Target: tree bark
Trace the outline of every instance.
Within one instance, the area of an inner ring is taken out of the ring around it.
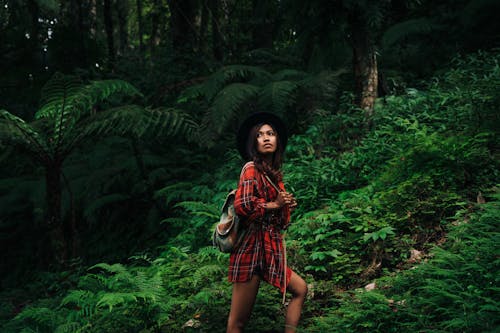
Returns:
[[[272,2],[265,0],[252,0],[253,15],[252,38],[253,43],[252,47],[255,49],[262,48],[272,48],[273,46],[274,25],[273,18]]]
[[[114,34],[113,33],[113,25],[111,9],[111,0],[104,0],[104,5],[103,10],[105,29],[107,37],[108,57],[108,63],[111,69],[113,68],[115,60]]]
[[[144,50],[143,34],[144,26],[143,28],[142,13],[142,0],[136,0],[137,14],[138,27],[139,49],[142,53]]]
[[[201,11],[200,23],[198,35],[198,42],[197,47],[199,52],[204,53],[207,48],[206,38],[207,34],[209,18],[210,14],[209,13],[209,9],[208,0],[202,0],[201,5],[202,6]]]
[[[365,22],[362,22],[356,14],[351,14],[350,20],[351,32],[351,38],[353,53],[353,66],[355,82],[355,87],[356,101],[360,108],[364,109],[369,125],[373,115],[375,100],[377,98],[378,80],[378,73],[375,44],[372,39]]]
[[[168,0],[171,15],[170,22],[172,41],[172,45],[175,53],[179,55],[186,51],[191,51],[196,40],[195,37],[196,30],[194,25],[195,13],[195,0]]]
[[[62,163],[57,161],[53,161],[45,167],[46,175],[46,190],[47,212],[46,222],[47,230],[50,239],[52,254],[57,264],[62,265],[65,263],[68,257],[68,246],[64,234],[64,230],[61,215],[61,200],[62,194],[61,179]]]
[[[161,1],[157,0],[154,0],[152,5],[153,7],[151,15],[151,32],[150,36],[149,45],[150,53],[153,54],[155,46],[158,44],[158,32],[161,10]]]
[[[212,44],[214,60],[222,62],[224,57],[223,49],[222,36],[220,24],[220,7],[219,0],[209,0],[209,4],[212,18],[212,37],[213,45]]]
[[[128,12],[129,8],[128,7],[128,3],[124,1],[119,1],[117,5],[117,11],[119,31],[119,49],[122,54],[127,50],[128,46],[128,39],[127,26]]]

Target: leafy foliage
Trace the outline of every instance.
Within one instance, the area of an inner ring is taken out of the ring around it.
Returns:
[[[310,75],[296,70],[284,69],[272,74],[260,67],[239,65],[234,65],[222,68],[213,74],[203,83],[187,89],[179,96],[178,103],[191,103],[190,108],[200,108],[197,104],[201,98],[209,106],[206,113],[199,118],[202,125],[200,136],[201,144],[211,146],[226,131],[237,126],[237,118],[252,111],[265,110],[284,116],[288,114],[293,116],[292,108],[303,108],[308,96],[319,95],[320,99],[334,95],[339,81],[339,76],[346,71],[340,70],[335,72],[324,71],[316,75]]]
[[[435,77],[424,87],[408,89],[402,94],[379,99],[372,128],[365,128],[363,117],[351,103],[352,94],[343,94],[338,105],[327,98],[306,109],[317,117],[299,117],[306,130],[290,137],[284,174],[286,186],[300,201],[287,235],[290,266],[308,281],[310,293],[301,325],[305,332],[394,332],[495,331],[498,327],[498,210],[498,127],[498,52],[478,53],[454,60],[455,67]],[[251,95],[258,105],[276,105],[285,115],[295,114],[288,106],[300,104],[309,79],[299,71],[284,71],[273,74],[254,67],[236,66],[218,72],[205,83],[185,92],[180,101],[188,109],[200,105],[200,112],[187,114],[177,109],[152,110],[131,106],[98,110],[92,120],[82,117],[71,130],[80,135],[119,131],[136,131],[131,139],[111,138],[74,149],[64,168],[71,188],[83,194],[65,197],[69,207],[70,197],[79,204],[78,213],[97,261],[76,262],[72,270],[41,276],[24,291],[0,293],[2,331],[85,332],[147,331],[152,332],[223,331],[230,302],[230,284],[225,280],[228,256],[210,248],[210,234],[226,192],[235,187],[241,163],[234,149],[226,150],[227,142],[214,142],[211,150],[194,146],[179,135],[164,146],[155,134],[199,133],[211,126],[219,126],[222,135]],[[0,182],[8,194],[2,196],[2,205],[12,205],[11,216],[0,221],[2,230],[15,226],[11,217],[25,210],[18,200],[38,181],[18,176],[31,173],[36,167],[17,157],[19,171],[4,170],[11,177]],[[248,331],[270,332],[282,329],[283,313],[277,292],[265,284],[260,291]],[[62,139],[44,118],[29,124],[4,112],[2,126],[9,126],[10,133],[46,135]],[[133,121],[157,112],[159,117],[135,124],[123,120],[128,114]],[[150,135],[153,145],[147,147],[135,138]],[[110,239],[127,249],[116,250],[101,240]],[[358,288],[375,280],[377,290],[367,291]],[[141,252],[139,243],[148,244],[148,249]],[[200,127],[195,120],[207,119]],[[218,95],[225,91],[232,96]]]

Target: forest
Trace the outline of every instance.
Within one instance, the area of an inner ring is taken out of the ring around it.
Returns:
[[[243,120],[252,112],[265,111],[279,115],[286,123],[290,134],[283,169],[285,186],[299,201],[286,234],[288,264],[306,280],[309,289],[298,332],[498,332],[500,328],[500,25],[498,0],[309,0],[0,0],[0,332],[224,332],[231,300],[231,285],[227,279],[229,256],[212,247],[212,234],[227,192],[236,187],[243,162],[236,148],[236,131]],[[285,312],[278,289],[262,283],[247,332],[282,332]]]

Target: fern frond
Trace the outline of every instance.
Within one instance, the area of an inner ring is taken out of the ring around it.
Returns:
[[[155,192],[155,198],[165,198],[167,205],[174,201],[187,200],[201,200],[209,198],[213,195],[212,191],[205,185],[201,185],[193,187],[192,182],[177,182],[163,188]]]
[[[137,302],[139,298],[135,294],[131,293],[123,292],[117,292],[113,293],[104,293],[99,300],[96,305],[99,308],[108,308],[111,312],[114,307],[128,303]]]
[[[79,313],[82,317],[91,317],[96,314],[97,310],[96,305],[97,300],[97,296],[94,292],[87,290],[71,290],[68,294],[61,302],[61,306],[72,304],[76,305],[80,308]]]
[[[197,216],[205,216],[215,220],[219,220],[219,210],[213,205],[202,202],[194,201],[186,201],[179,203],[175,206],[183,208]]]
[[[58,323],[62,322],[62,318],[60,317],[59,313],[49,308],[45,307],[29,307],[25,309],[15,317],[15,321],[25,321],[29,320],[34,322],[38,325],[47,329],[48,330],[53,330],[55,326]]]
[[[87,269],[91,270],[95,268],[99,268],[109,273],[119,274],[121,275],[130,276],[130,274],[125,266],[119,263],[110,265],[111,264],[103,263],[99,263],[97,264],[92,266]]]
[[[105,100],[115,94],[122,94],[130,96],[141,95],[139,91],[129,83],[119,80],[115,80],[95,81],[87,85],[82,85],[79,79],[75,77],[56,73],[46,84],[42,90],[42,106],[35,115],[35,119],[47,118],[52,120],[54,126],[53,133],[53,137],[56,146],[59,146],[66,134],[71,131],[77,122],[84,116],[88,116],[96,104]]]
[[[292,69],[285,69],[277,72],[272,75],[273,82],[274,81],[291,81],[289,80],[297,81],[301,80],[307,77],[307,73],[303,71]]]
[[[260,104],[264,106],[264,109],[274,111],[274,112],[282,115],[288,105],[294,104],[296,100],[296,96],[295,92],[298,87],[297,83],[290,81],[277,81],[275,82],[271,82],[264,86],[260,92]]]
[[[112,135],[121,136],[130,136],[139,138],[148,135],[157,137],[166,136],[181,135],[188,140],[195,141],[198,130],[198,126],[194,120],[184,111],[176,109],[146,109],[136,105],[129,105],[110,109],[99,113],[93,117],[90,117],[83,121],[72,139],[65,149],[70,150],[74,148],[78,143],[87,138],[99,136],[108,136]]]
[[[36,157],[43,160],[46,156],[48,150],[45,138],[30,125],[20,118],[12,114],[5,110],[0,110],[0,141],[3,141],[21,145],[36,155]]]
[[[219,264],[214,264],[210,265],[205,265],[200,267],[194,272],[193,277],[192,283],[195,288],[201,285],[206,285],[210,280],[223,275],[224,271],[224,267]]]
[[[271,80],[271,74],[259,67],[254,66],[236,65],[231,65],[222,68],[210,76],[208,80],[199,85],[191,87],[182,92],[180,99],[195,99],[199,97],[203,97],[210,101],[215,98],[224,87],[229,84],[239,82],[247,82],[253,79],[264,80]]]
[[[212,110],[208,115],[210,118],[210,124],[212,124],[210,130],[215,130],[219,135],[227,126],[238,114],[237,112],[244,110],[251,101],[257,97],[259,90],[259,88],[253,85],[242,83],[234,83],[227,86],[218,93],[214,100]]]
[[[61,305],[74,304],[81,306],[87,302],[87,300],[93,296],[93,295],[94,294],[87,290],[71,290],[63,299],[61,302]]]

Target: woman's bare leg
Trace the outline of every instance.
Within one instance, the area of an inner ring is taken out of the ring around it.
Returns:
[[[306,282],[299,276],[293,271],[287,288],[292,294],[292,298],[288,305],[287,310],[285,324],[285,333],[294,333],[298,324],[301,315],[302,307],[306,297],[308,291]]]
[[[258,275],[254,275],[250,281],[242,283],[233,283],[231,306],[227,326],[227,333],[236,333],[243,332],[243,329],[250,317],[251,313],[256,297],[260,283],[260,278]]]

